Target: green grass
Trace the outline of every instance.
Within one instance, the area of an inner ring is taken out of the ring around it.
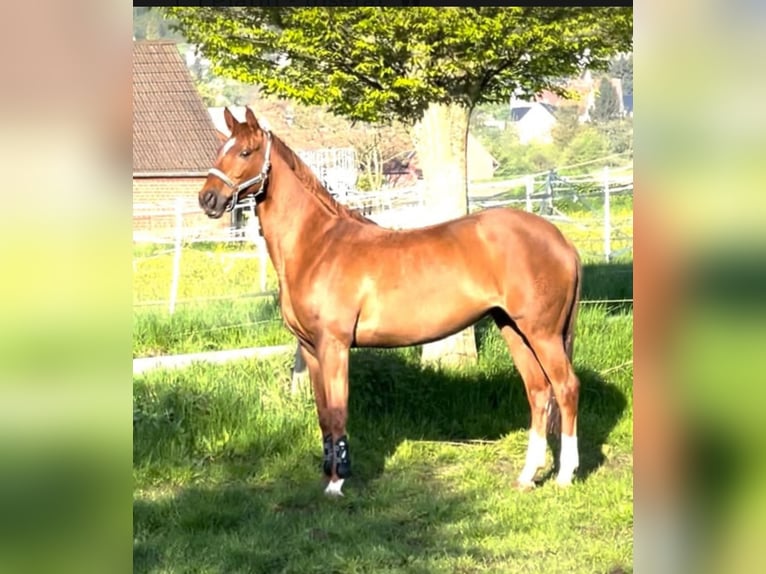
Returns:
[[[512,484],[523,466],[530,415],[523,388],[498,331],[486,320],[478,324],[479,363],[461,370],[436,370],[420,366],[417,348],[394,350],[354,350],[351,356],[349,434],[354,476],[346,482],[344,499],[326,499],[322,493],[320,434],[310,390],[289,394],[290,355],[150,373],[134,378],[134,572],[584,572],[632,571],[632,305],[624,303],[594,304],[586,301],[632,298],[632,265],[587,266],[577,334],[575,367],[582,382],[579,427],[581,465],[573,488],[561,490],[549,479],[533,492],[514,491]]]
[[[283,325],[276,294],[277,283],[272,264],[267,264],[267,289],[272,292],[260,293],[260,265],[257,257],[237,257],[238,254],[255,255],[252,246],[219,246],[207,251],[197,244],[182,249],[177,305],[173,314],[169,313],[167,301],[172,278],[173,254],[168,252],[151,253],[146,247],[139,246],[133,251],[141,256],[134,259],[133,287],[134,296],[133,358],[292,343],[294,339]]]
[[[277,345],[294,343],[295,339],[284,326],[275,295],[263,297],[213,301],[182,305],[171,315],[163,308],[145,308],[134,311],[133,342],[133,358],[240,348]]]
[[[227,248],[223,244],[218,248],[203,251],[196,246],[186,246],[182,249],[177,297],[178,307],[184,306],[188,300],[197,305],[199,300],[226,297],[233,298],[255,294],[260,291],[260,264],[254,247]],[[152,254],[133,257],[133,305],[138,310],[149,308],[167,309],[172,279],[174,252],[164,249]],[[270,260],[267,264],[267,290],[272,291],[277,289],[277,278]],[[146,253],[146,247],[136,247],[133,253]]]

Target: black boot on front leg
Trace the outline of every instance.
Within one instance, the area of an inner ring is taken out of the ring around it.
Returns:
[[[335,455],[336,473],[339,478],[344,479],[351,476],[351,463],[349,454],[348,441],[346,435],[342,435],[335,443]]]
[[[323,437],[323,471],[325,475],[329,477],[332,475],[333,463],[333,442],[331,434],[328,434]]]

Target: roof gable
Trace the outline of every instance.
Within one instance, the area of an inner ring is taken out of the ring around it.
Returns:
[[[522,106],[517,106],[513,107],[510,111],[510,118],[512,122],[517,122],[521,120],[529,111],[531,109],[531,105],[524,105]]]
[[[216,130],[177,48],[175,43],[166,41],[133,41],[133,174],[150,173],[206,173],[214,160],[220,144]]]
[[[541,109],[546,111],[551,116],[555,118],[556,107],[550,104],[541,102],[533,102],[529,103],[515,104],[510,111],[510,118],[512,122],[518,122],[525,118],[532,109]]]

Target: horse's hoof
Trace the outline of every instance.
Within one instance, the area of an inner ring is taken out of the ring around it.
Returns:
[[[572,484],[572,477],[557,477],[555,482],[559,487],[566,488],[571,486]]]
[[[326,487],[324,491],[325,495],[333,497],[340,497],[344,496],[342,492],[342,487],[345,479],[340,479],[333,482],[329,482]]]
[[[526,481],[516,480],[514,484],[515,489],[524,492],[528,492],[533,490],[538,486],[532,481]]]

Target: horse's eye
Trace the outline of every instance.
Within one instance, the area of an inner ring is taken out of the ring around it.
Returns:
[[[252,152],[252,150],[246,148],[242,150],[241,151],[239,155],[244,158],[249,156]]]

